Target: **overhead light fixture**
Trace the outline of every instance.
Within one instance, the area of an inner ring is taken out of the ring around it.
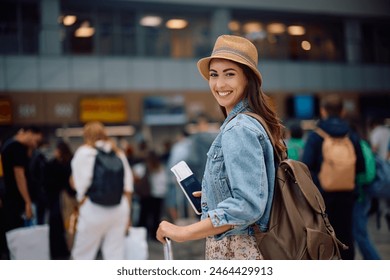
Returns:
[[[82,38],[91,37],[93,36],[95,32],[95,28],[91,27],[89,22],[88,21],[84,21],[80,26],[75,32],[75,37],[80,37]]]
[[[299,25],[292,25],[287,28],[289,34],[293,36],[299,36],[304,35],[306,31],[304,27]]]
[[[267,30],[269,33],[276,34],[280,34],[285,32],[286,28],[284,24],[280,23],[272,23],[267,26]]]
[[[76,22],[77,18],[75,15],[67,15],[63,17],[62,22],[65,26],[70,26],[74,24]]]
[[[160,16],[155,16],[150,15],[142,17],[140,21],[140,25],[147,27],[156,27],[160,25],[161,25],[162,19]]]
[[[311,45],[309,41],[305,40],[301,42],[301,46],[303,50],[307,51],[311,50]]]
[[[188,23],[188,21],[183,19],[171,19],[167,21],[166,26],[167,28],[172,29],[183,29],[187,27]]]
[[[246,38],[252,41],[256,40],[260,40],[265,39],[267,35],[265,31],[264,30],[263,26],[260,22],[256,22],[254,21],[252,22],[248,22],[244,24],[243,29]]]
[[[234,32],[239,31],[240,27],[240,23],[237,21],[230,21],[228,25],[228,28],[232,31]]]
[[[248,34],[251,33],[261,32],[263,29],[263,27],[261,23],[257,22],[247,22],[249,23],[245,23],[243,27],[243,31]]]

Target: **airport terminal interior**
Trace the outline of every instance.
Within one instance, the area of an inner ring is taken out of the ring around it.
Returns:
[[[225,118],[210,91],[208,84],[199,74],[196,64],[199,59],[210,55],[216,38],[222,34],[240,35],[247,38],[255,45],[259,54],[259,69],[263,78],[262,88],[286,127],[298,123],[306,133],[313,129],[320,117],[319,106],[321,98],[328,94],[337,94],[343,97],[347,119],[357,128],[363,137],[367,138],[369,121],[377,117],[385,119],[385,124],[390,128],[390,0],[330,0],[324,1],[294,0],[255,1],[251,0],[7,0],[0,0],[0,145],[24,126],[31,125],[39,126],[44,133],[47,154],[51,156],[58,140],[66,140],[74,152],[83,142],[83,127],[86,122],[98,120],[105,124],[109,135],[113,137],[121,148],[138,152],[145,145],[163,155],[176,140],[177,135],[185,128],[191,133],[196,117],[203,114],[210,120],[210,130],[218,131]],[[384,259],[390,259],[390,242],[385,220],[381,220],[381,229],[372,217],[368,227]],[[203,259],[203,241],[186,244],[175,244],[176,259]],[[150,259],[163,259],[161,243],[153,242],[150,246]]]
[[[81,143],[80,129],[87,120],[101,120],[110,127],[112,136],[135,143],[144,138],[161,151],[165,142],[172,141],[173,132],[178,132],[199,114],[205,112],[217,126],[224,119],[206,84],[197,72],[196,61],[201,57],[208,56],[217,36],[221,34],[243,35],[254,43],[259,53],[259,68],[264,78],[263,88],[284,122],[299,121],[306,130],[310,130],[319,116],[318,104],[320,97],[331,92],[344,96],[348,115],[352,121],[365,125],[369,118],[377,116],[389,118],[390,80],[390,42],[388,32],[390,27],[389,4],[385,1],[346,1],[340,6],[336,0],[327,4],[308,1],[274,1],[270,4],[259,1],[156,1],[29,0],[2,0],[0,14],[0,119],[1,141],[11,135],[22,125],[32,124],[41,126],[50,141],[60,137],[70,141],[75,148]]]

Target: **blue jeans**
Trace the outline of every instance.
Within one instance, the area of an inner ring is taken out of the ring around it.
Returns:
[[[353,211],[353,232],[354,238],[356,242],[364,260],[380,260],[381,258],[370,238],[367,228],[368,218],[368,212],[370,208],[371,202],[370,197],[365,196],[364,198],[357,201],[355,203]]]

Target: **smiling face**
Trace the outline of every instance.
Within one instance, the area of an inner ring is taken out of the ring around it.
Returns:
[[[216,58],[211,60],[209,70],[209,86],[213,95],[221,107],[225,107],[227,115],[234,107],[244,96],[244,92],[248,82],[242,68],[236,63],[229,60],[223,59],[218,59]]]

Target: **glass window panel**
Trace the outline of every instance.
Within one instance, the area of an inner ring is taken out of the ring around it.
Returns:
[[[370,63],[390,63],[390,35],[389,37],[390,23],[388,22],[380,22],[372,23],[368,22],[362,24],[362,33],[363,39],[362,50],[363,62]]]
[[[7,2],[2,4],[2,8],[0,10],[0,42],[1,40],[0,49],[0,53],[5,54],[13,54],[18,52],[18,25],[17,16],[18,14],[17,3],[11,3]]]
[[[0,15],[0,53],[5,54],[33,54],[38,52],[38,46],[39,26],[40,18],[37,3],[11,2],[5,2],[1,4]]]
[[[258,50],[260,59],[274,59],[309,60],[332,61],[339,61],[344,59],[343,43],[342,22],[336,18],[324,19],[321,23],[305,15],[306,20],[301,20],[302,16],[296,15],[291,15],[267,13],[256,13],[252,11],[234,10],[231,23],[229,28],[233,34],[247,37],[254,43]],[[287,28],[292,25],[298,25],[304,27],[304,33],[300,35],[290,35]]]

